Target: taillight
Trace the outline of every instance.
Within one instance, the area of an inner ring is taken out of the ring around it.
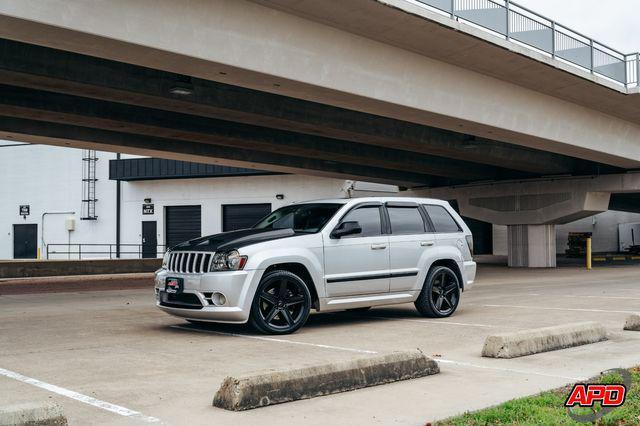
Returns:
[[[473,236],[471,235],[466,235],[466,239],[471,255],[473,256],[474,252],[473,245],[474,247],[473,240]]]

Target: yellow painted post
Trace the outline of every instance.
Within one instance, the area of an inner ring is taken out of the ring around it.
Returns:
[[[587,270],[591,270],[592,268],[592,238],[590,237],[586,239],[586,264]]]
[[[41,250],[39,246],[37,249],[37,258],[38,260],[41,259]]]

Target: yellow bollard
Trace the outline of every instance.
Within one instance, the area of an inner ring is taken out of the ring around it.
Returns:
[[[590,237],[586,239],[586,266],[587,270],[591,270],[592,268],[592,238]]]
[[[40,260],[41,258],[41,250],[39,246],[37,249],[37,259]]]

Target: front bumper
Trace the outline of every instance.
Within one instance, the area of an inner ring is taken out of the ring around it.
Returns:
[[[170,272],[162,269],[156,272],[155,283],[156,306],[162,310],[172,315],[193,320],[232,323],[244,323],[248,321],[253,296],[263,272],[262,270],[234,271],[215,272],[202,274],[190,274]],[[182,295],[170,295],[165,292],[166,278],[182,278],[184,285]],[[222,304],[215,297],[221,293],[225,300]]]

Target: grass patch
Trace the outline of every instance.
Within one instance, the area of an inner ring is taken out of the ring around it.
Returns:
[[[569,386],[541,393],[533,396],[512,400],[496,406],[433,423],[438,426],[483,426],[506,425],[530,426],[537,425],[576,425],[585,424],[576,422],[568,416],[564,404],[573,386]],[[633,379],[632,387],[627,392],[626,401],[622,407],[617,408],[599,420],[598,425],[640,425],[640,367],[629,369]],[[620,375],[612,374],[594,379],[588,383],[622,383]],[[587,414],[589,409],[574,409],[575,414]]]

